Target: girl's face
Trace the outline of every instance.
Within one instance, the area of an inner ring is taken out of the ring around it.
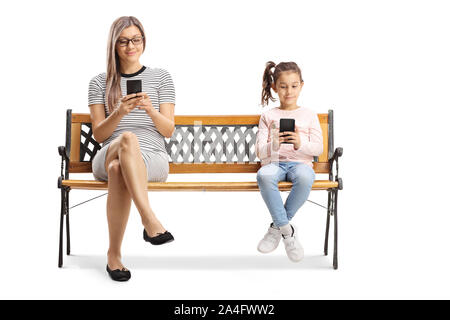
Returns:
[[[300,81],[300,77],[298,73],[289,71],[284,71],[286,72],[281,72],[276,84],[272,87],[274,91],[278,94],[281,106],[282,107],[296,107],[298,98],[303,85],[304,84]]]
[[[116,51],[118,55],[121,62],[122,63],[130,64],[139,63],[139,59],[143,52],[143,38],[141,33],[139,29],[135,26],[130,26],[122,31],[120,35],[116,44]]]

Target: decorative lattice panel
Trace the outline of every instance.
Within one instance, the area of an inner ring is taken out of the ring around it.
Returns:
[[[166,149],[172,163],[220,163],[243,162],[257,162],[256,151],[255,147],[257,131],[258,127],[254,125],[214,126],[205,126],[186,125],[182,126],[177,126],[174,133],[170,139],[166,139]]]
[[[165,139],[165,146],[171,163],[210,163],[255,162],[259,161],[256,155],[256,147],[255,149],[257,131],[258,127],[249,125],[243,126],[192,126],[177,126],[172,137]],[[91,161],[96,153],[100,149],[100,145],[94,140],[90,123],[83,123],[81,127],[80,161],[85,162]]]
[[[174,133],[171,138],[165,138],[165,144],[166,150],[169,156],[170,162],[177,163],[221,163],[244,162],[254,163],[259,161],[256,155],[256,150],[255,146],[258,127],[253,125],[217,126],[187,126],[177,126]],[[94,140],[90,123],[83,123],[81,127],[80,156],[80,162],[90,162],[96,153],[100,148],[100,144]],[[317,157],[314,157],[314,161],[317,161]]]
[[[82,123],[81,128],[80,154],[80,161],[85,162],[90,162],[93,158],[93,157],[96,153],[101,147],[99,143],[94,139],[92,131],[91,123]]]

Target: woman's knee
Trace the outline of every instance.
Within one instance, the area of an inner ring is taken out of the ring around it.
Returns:
[[[125,180],[122,174],[121,167],[119,160],[120,159],[114,159],[108,164],[107,171],[109,184],[108,187],[109,191],[112,187],[112,189],[119,190],[116,188],[122,189],[125,191],[127,188]],[[125,195],[125,193],[122,194]]]
[[[139,150],[139,142],[137,137],[134,133],[130,132],[125,132],[121,134],[120,144],[120,148],[121,152],[126,151],[132,151]]]
[[[121,174],[121,170],[120,163],[118,159],[115,159],[109,162],[107,169],[108,176],[120,176]]]

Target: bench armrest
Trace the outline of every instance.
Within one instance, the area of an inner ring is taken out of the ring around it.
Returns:
[[[58,152],[61,157],[61,174],[59,178],[58,176],[58,188],[61,188],[61,183],[62,179],[66,178],[67,180],[68,174],[68,169],[69,157],[66,151],[66,150],[65,146],[59,146],[58,148]]]
[[[331,161],[337,161],[339,157],[341,157],[343,154],[343,148],[341,147],[337,147],[339,148],[336,148],[334,153],[333,156],[328,160]]]
[[[60,156],[65,156],[67,158],[65,146],[60,146],[59,145],[58,150]]]
[[[343,154],[343,148],[341,147],[339,147],[335,149],[333,156],[329,159],[330,169],[330,180],[336,181],[339,183],[338,187],[339,191],[343,189],[343,185],[342,178],[339,177],[339,165],[338,160]],[[333,164],[336,163],[336,174],[333,180]]]

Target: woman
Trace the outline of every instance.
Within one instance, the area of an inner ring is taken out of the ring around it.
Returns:
[[[144,240],[156,245],[166,243],[174,240],[173,236],[166,230],[157,218],[149,204],[147,187],[147,181],[166,181],[169,172],[168,158],[163,137],[171,137],[174,130],[175,89],[170,75],[166,70],[155,68],[148,68],[142,65],[139,60],[145,49],[146,39],[142,25],[136,18],[127,16],[118,18],[111,26],[108,42],[107,63],[107,73],[99,74],[89,82],[89,104],[94,138],[103,145],[92,160],[92,168],[94,176],[97,180],[108,181],[107,217],[109,230],[109,247],[106,270],[114,281],[128,281],[131,276],[130,271],[123,266],[121,260],[121,245],[128,219],[132,199],[139,212],[144,228]],[[126,80],[142,80],[142,93],[126,95]]]

